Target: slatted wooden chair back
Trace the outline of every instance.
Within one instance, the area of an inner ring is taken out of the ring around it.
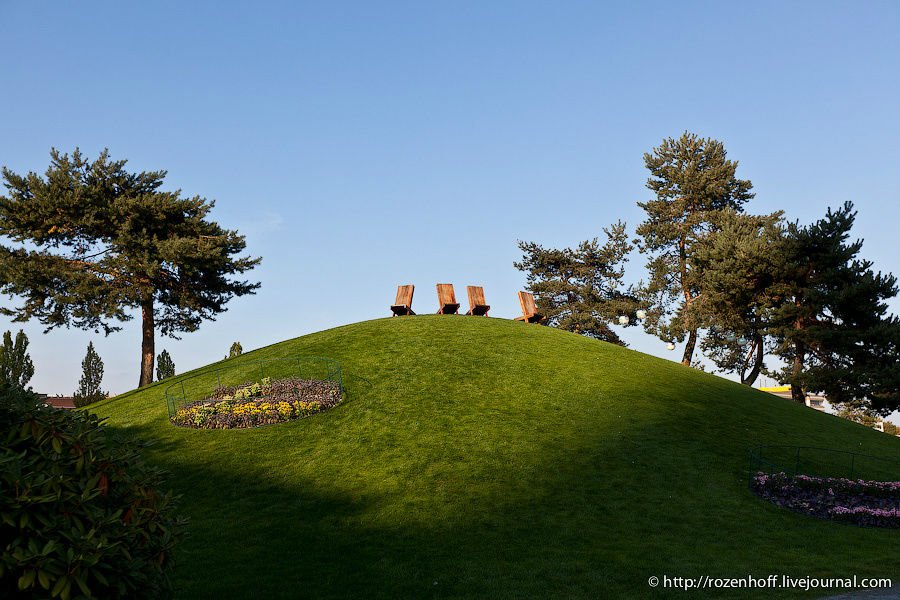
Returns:
[[[518,295],[523,314],[526,317],[536,314],[536,306],[532,293],[520,291]]]
[[[479,286],[467,286],[467,293],[470,306],[471,307],[482,305],[486,304],[484,297],[483,287]]]
[[[467,292],[470,309],[467,314],[472,315],[481,315],[486,316],[490,306],[486,304],[486,303],[482,286],[467,286]]]
[[[523,314],[523,316],[514,319],[531,323],[539,323],[546,318],[537,311],[532,293],[520,291],[518,295]]]
[[[412,311],[411,307],[414,291],[414,285],[411,284],[407,285],[402,285],[398,286],[395,304],[390,307],[394,315],[412,315],[416,314]]]
[[[456,301],[453,286],[452,284],[436,284],[439,301],[439,307],[438,314],[456,314],[460,305]]]
[[[411,285],[404,285],[398,286],[398,288],[395,305],[401,305],[411,307],[414,291],[414,285],[410,284]]]

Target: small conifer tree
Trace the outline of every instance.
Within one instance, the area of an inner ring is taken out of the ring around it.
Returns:
[[[103,361],[96,352],[91,341],[88,346],[86,355],[82,363],[82,367],[83,373],[74,396],[74,402],[76,407],[82,407],[104,398],[108,395],[100,389],[104,370]]]
[[[175,365],[173,360],[167,350],[164,349],[157,357],[157,366],[156,370],[157,380],[159,381],[175,375]]]
[[[5,386],[24,389],[34,373],[34,368],[30,357],[27,352],[28,338],[21,329],[13,342],[11,331],[6,331],[3,336],[3,342],[0,346],[0,386]]]

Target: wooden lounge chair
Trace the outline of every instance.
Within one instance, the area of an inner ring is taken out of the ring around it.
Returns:
[[[460,305],[456,301],[452,284],[437,284],[437,290],[440,308],[438,309],[437,314],[456,314]]]
[[[480,286],[467,286],[467,292],[470,309],[466,314],[471,315],[487,316],[490,306],[485,303],[483,288]]]
[[[520,291],[518,295],[523,314],[523,316],[514,319],[531,323],[539,323],[545,319],[546,317],[536,312],[536,307],[532,293]]]
[[[397,294],[395,304],[391,306],[392,316],[415,315],[411,308],[411,306],[414,290],[414,284],[398,286]]]

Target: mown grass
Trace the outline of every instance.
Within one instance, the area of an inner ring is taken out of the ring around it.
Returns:
[[[180,510],[191,519],[189,536],[181,546],[177,579],[183,598],[596,598],[810,598],[828,594],[793,590],[739,590],[685,591],[649,587],[649,576],[761,577],[771,574],[830,577],[895,575],[900,556],[898,531],[862,529],[801,516],[761,502],[747,490],[748,450],[754,445],[783,443],[830,447],[892,457],[900,456],[900,440],[674,363],[549,328],[498,319],[455,316],[423,316],[363,322],[293,339],[244,354],[230,363],[289,356],[326,356],[342,363],[348,400],[338,408],[302,421],[243,431],[184,430],[168,424],[163,391],[169,380],[92,406],[112,426],[155,441],[147,459],[170,470],[172,487],[184,494]]]

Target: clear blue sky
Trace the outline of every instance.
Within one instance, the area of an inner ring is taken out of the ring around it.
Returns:
[[[494,316],[514,317],[525,276],[513,268],[519,238],[557,247],[575,245],[620,218],[633,228],[644,216],[635,203],[649,198],[642,155],[664,139],[687,130],[722,140],[758,193],[747,210],[763,213],[783,208],[791,219],[810,222],[849,199],[860,210],[855,235],[865,239],[863,253],[881,270],[900,274],[897,232],[900,225],[900,2],[670,2],[236,3],[232,2],[68,3],[0,1],[0,53],[5,58],[0,77],[0,163],[18,172],[47,169],[50,147],[70,151],[78,146],[92,158],[105,147],[135,170],[168,169],[167,186],[216,200],[214,219],[247,235],[249,251],[264,260],[253,276],[263,283],[259,294],[232,301],[228,312],[179,341],[157,338],[157,351],[168,348],[180,372],[222,358],[235,339],[248,349],[334,326],[387,315],[398,283],[415,283],[417,313],[436,310],[435,283],[453,283],[462,298],[467,284],[483,285]],[[136,319],[110,337],[74,330],[59,330],[43,337],[39,323],[26,325],[36,369],[34,389],[51,394],[74,391],[88,340],[93,340],[106,364],[105,388],[121,393],[137,385],[140,327]],[[633,348],[678,360],[659,341],[632,329],[624,336]],[[642,277],[644,258],[635,255],[627,271],[632,281]],[[0,318],[0,331],[20,326]]]

